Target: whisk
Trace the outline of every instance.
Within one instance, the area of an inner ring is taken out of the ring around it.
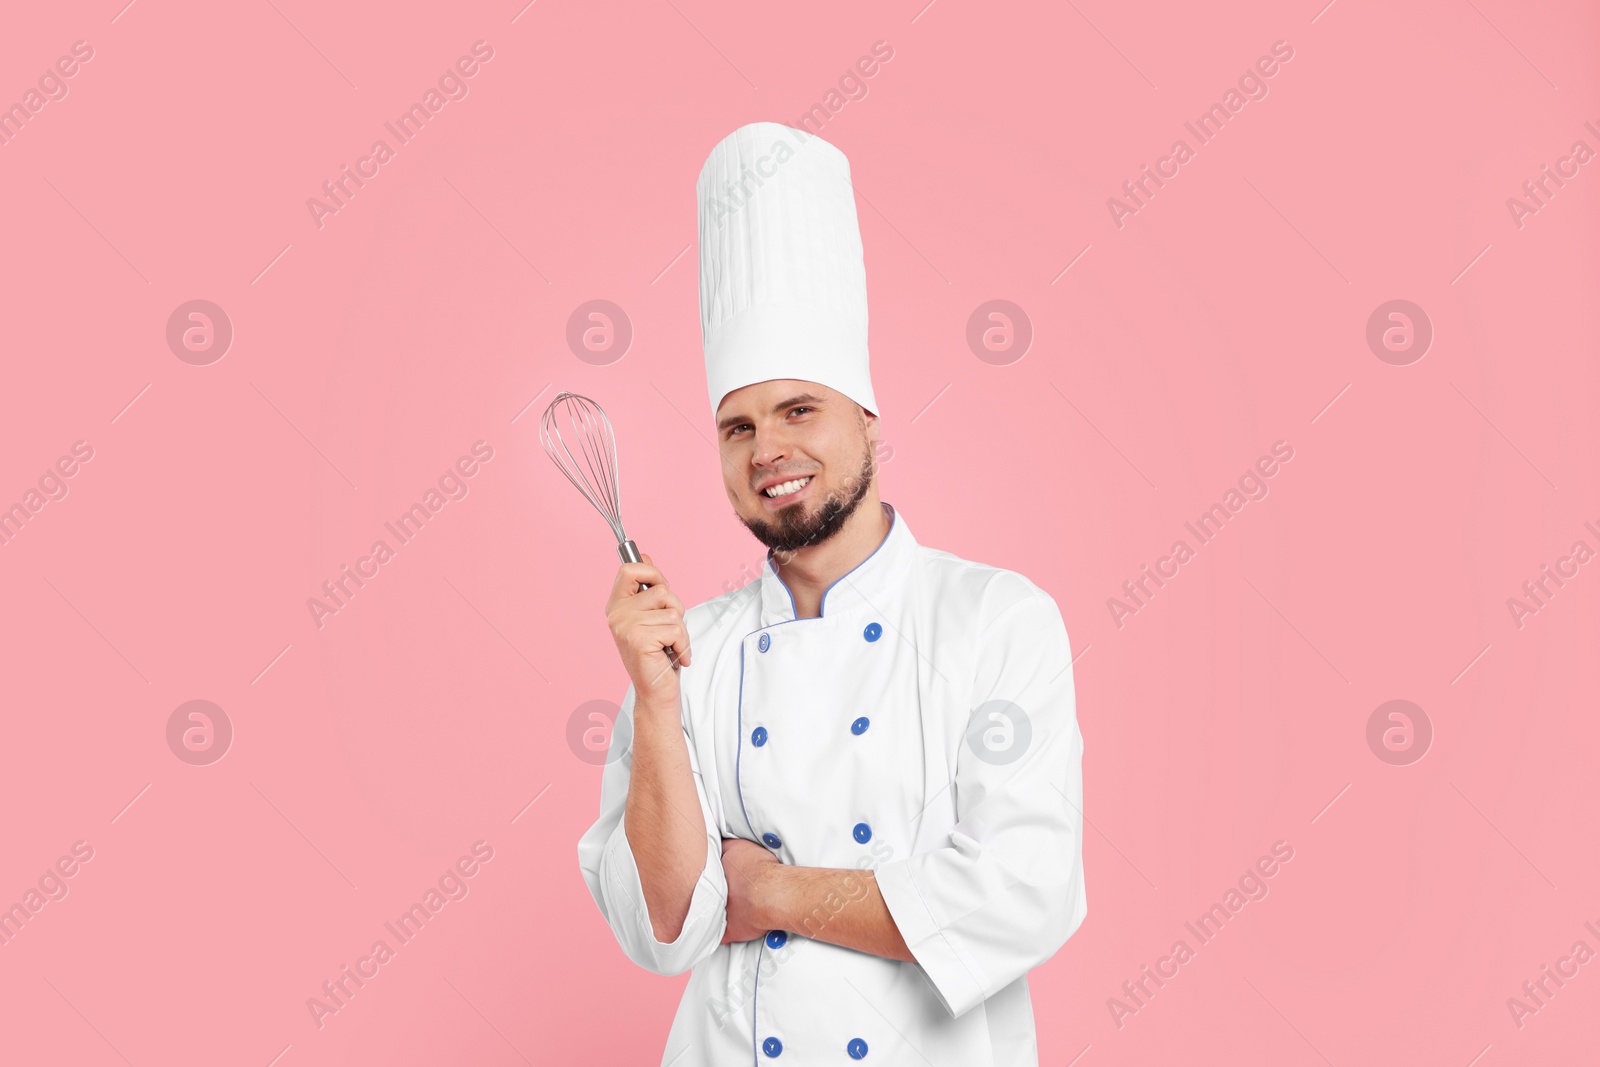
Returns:
[[[624,562],[643,562],[635,543],[626,536],[621,514],[617,456],[612,426],[605,412],[594,400],[564,390],[555,397],[541,417],[541,443],[548,456],[607,522],[616,538],[619,554]],[[648,583],[640,583],[641,590],[649,587]]]

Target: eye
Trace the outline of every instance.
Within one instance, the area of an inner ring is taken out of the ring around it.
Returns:
[[[729,428],[727,434],[728,438],[733,436],[743,429],[747,428],[750,424],[746,423],[747,424],[739,424]]]
[[[812,411],[812,408],[805,406],[797,406],[789,411],[791,415],[799,411]]]

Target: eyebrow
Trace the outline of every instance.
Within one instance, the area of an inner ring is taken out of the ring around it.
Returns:
[[[793,407],[802,404],[821,405],[826,403],[825,398],[809,393],[803,393],[787,399],[775,405],[772,409],[773,414],[780,414]],[[720,420],[717,427],[719,434],[736,425],[750,421],[748,416],[741,414],[736,414],[724,418]]]

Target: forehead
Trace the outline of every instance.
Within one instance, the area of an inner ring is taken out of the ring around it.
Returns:
[[[716,414],[718,422],[736,416],[748,418],[767,413],[776,406],[782,405],[795,398],[806,397],[815,402],[825,403],[836,399],[839,394],[820,383],[796,379],[771,379],[745,386],[728,393],[719,404]]]

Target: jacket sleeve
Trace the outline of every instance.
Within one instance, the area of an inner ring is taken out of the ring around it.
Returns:
[[[608,750],[608,761],[602,773],[599,817],[578,842],[579,867],[592,896],[627,957],[653,973],[670,976],[688,971],[718,948],[726,925],[727,887],[722,862],[718,823],[710,809],[694,744],[686,728],[684,737],[706,832],[704,866],[692,894],[689,910],[677,940],[668,944],[655,938],[632,847],[625,832],[624,814],[631,773],[635,688],[630,684],[612,731],[610,747],[626,746],[619,756]]]
[[[956,823],[941,846],[878,865],[875,878],[894,921],[948,1011],[956,1018],[1050,958],[1082,924],[1087,912],[1082,859],[1082,740],[1077,723],[1069,641],[1058,606],[1049,595],[1033,586],[1032,593],[980,626],[970,722],[959,746],[953,785]]]

